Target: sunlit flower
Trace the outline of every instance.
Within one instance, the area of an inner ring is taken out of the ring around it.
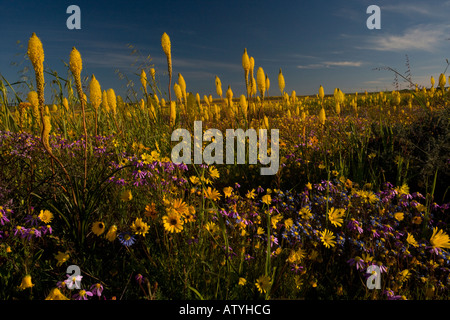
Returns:
[[[246,284],[247,280],[245,278],[241,277],[239,279],[238,285],[243,286]]]
[[[21,285],[19,287],[20,290],[23,290],[29,288],[31,288],[35,285],[32,282],[32,280],[31,275],[25,275],[22,280]]]
[[[414,247],[418,247],[418,243],[417,242],[412,234],[408,233],[407,236],[407,240],[406,238],[407,243],[413,246]]]
[[[61,292],[58,288],[53,288],[50,292],[48,296],[44,299],[47,300],[71,300],[68,298],[64,295]]]
[[[134,244],[136,240],[134,236],[129,232],[121,232],[118,236],[118,238],[121,244],[127,247],[128,247]]]
[[[254,199],[256,195],[255,193],[255,189],[251,189],[253,190],[249,190],[246,195],[246,198],[250,199]]]
[[[220,199],[220,193],[215,189],[210,188],[212,187],[208,187],[208,188],[204,190],[204,196],[208,199],[212,201],[218,201],[216,200]]]
[[[142,218],[136,218],[136,220],[132,223],[131,228],[135,234],[144,236],[148,233],[149,229],[149,227],[146,223],[142,221]]]
[[[171,233],[178,233],[182,231],[183,229],[183,222],[180,216],[174,211],[170,211],[169,213],[162,218],[165,230]]]
[[[271,286],[271,281],[270,277],[266,276],[262,275],[264,276],[260,276],[256,281],[255,285],[260,293],[264,294],[265,293],[269,291]]]
[[[345,214],[345,209],[339,208],[340,209],[335,209],[333,206],[328,212],[328,217],[330,222],[336,227],[342,226],[343,222],[343,217]]]
[[[104,233],[106,227],[104,223],[102,222],[97,222],[99,221],[95,222],[94,222],[92,226],[92,231],[95,235],[99,236]]]
[[[324,231],[320,232],[320,239],[326,248],[334,247],[336,244],[335,238],[336,238],[332,232],[326,229]]]
[[[39,215],[38,216],[41,221],[47,224],[51,222],[53,218],[53,214],[48,210],[41,210]]]
[[[55,255],[55,259],[59,262],[57,262],[57,266],[60,266],[69,259],[70,256],[68,252],[64,253],[60,251],[57,252],[59,253]]]
[[[73,295],[73,298],[76,300],[88,300],[88,296],[91,297],[93,296],[93,293],[89,291],[83,290],[83,289],[78,292],[78,293]]]
[[[449,235],[445,233],[442,229],[438,229],[436,226],[433,230],[432,236],[431,237],[430,242],[435,249],[444,249],[442,248],[450,249],[450,240]]]
[[[265,204],[270,205],[272,201],[271,196],[268,194],[264,195],[262,198],[262,202]]]
[[[78,289],[80,289],[80,284],[82,280],[83,276],[79,275],[74,276],[70,275],[67,275],[68,277],[69,278],[64,281],[65,283],[67,288],[71,290],[75,288]]]
[[[223,188],[223,190],[225,197],[230,197],[233,191],[233,188],[231,187],[227,187]]]
[[[153,202],[150,204],[146,205],[144,213],[146,216],[151,218],[154,219],[156,218],[157,214],[156,204]]]
[[[212,166],[208,168],[209,174],[212,179],[218,179],[220,176],[218,169]]]
[[[281,94],[283,94],[285,86],[285,82],[284,77],[282,73],[282,69],[280,67],[278,78],[278,83]]]
[[[91,291],[93,295],[98,295],[96,296],[100,297],[103,291],[103,285],[99,283],[95,283],[97,284],[93,284],[90,288],[90,292]]]
[[[394,218],[398,221],[402,221],[404,218],[404,213],[402,212],[397,212],[394,214]]]
[[[111,242],[115,240],[117,236],[117,227],[116,225],[112,225],[109,229],[105,237],[107,240]]]
[[[131,190],[126,190],[122,191],[120,198],[123,202],[131,201],[133,197],[132,196]]]

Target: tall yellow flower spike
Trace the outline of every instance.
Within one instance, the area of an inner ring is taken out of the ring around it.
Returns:
[[[162,36],[161,41],[162,48],[166,56],[167,60],[169,77],[169,83],[168,87],[169,93],[169,102],[171,99],[171,89],[172,71],[172,67],[171,48],[171,42],[169,36],[164,32]]]
[[[324,89],[322,85],[320,85],[319,92],[319,97],[322,102],[323,102],[324,96]]]
[[[43,65],[44,59],[44,53],[43,46],[41,41],[33,31],[33,33],[29,40],[27,54],[32,64],[35,71],[36,82],[37,92],[38,96],[39,108],[43,109],[45,104],[44,95],[44,69]]]
[[[100,84],[93,74],[89,85],[90,91],[90,102],[96,111],[99,107],[102,101],[102,93]]]
[[[446,77],[442,72],[439,77],[439,87],[443,90],[445,86],[446,82]]]
[[[267,74],[265,76],[265,85],[267,94],[267,96],[269,91],[270,85],[270,80]]]
[[[51,148],[49,142],[49,136],[52,126],[51,127],[51,122],[50,115],[44,115],[43,120],[43,128],[42,135],[43,143],[46,149],[51,153]]]
[[[260,93],[261,97],[264,98],[265,88],[265,75],[264,71],[262,67],[259,67],[257,73],[257,83]]]
[[[176,115],[176,103],[175,101],[171,101],[170,106],[170,125],[173,127],[175,125]]]
[[[282,69],[280,67],[278,78],[278,83],[281,94],[283,94],[285,86],[285,82],[284,77],[282,73]]]
[[[144,69],[141,70],[140,80],[145,93],[147,93],[147,76]]]
[[[115,96],[115,91],[111,88],[109,88],[106,93],[107,93],[107,101],[109,109],[113,112],[114,116],[116,113],[117,103],[116,94]]]
[[[78,50],[74,47],[73,47],[71,52],[70,55],[69,67],[75,78],[80,76],[82,69],[82,61],[81,56]]]
[[[217,75],[215,78],[216,91],[218,96],[220,96],[221,99],[223,95],[222,89],[222,86],[220,78]]]
[[[188,101],[186,101],[187,97],[186,88],[186,83],[183,76],[179,73],[178,74],[178,83],[180,87],[183,99],[184,99],[185,103]]]
[[[323,125],[325,124],[326,120],[326,116],[324,108],[322,107],[319,113],[319,122]]]

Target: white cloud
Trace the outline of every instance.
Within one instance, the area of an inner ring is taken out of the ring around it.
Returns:
[[[419,25],[419,26],[406,30],[400,35],[393,35],[377,36],[369,39],[367,47],[362,48],[381,51],[396,51],[417,50],[430,52],[435,51],[440,44],[446,39],[446,30],[449,26],[439,25]]]

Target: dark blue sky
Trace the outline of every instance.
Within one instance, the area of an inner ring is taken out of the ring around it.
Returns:
[[[139,87],[139,63],[133,65],[136,58],[126,44],[132,44],[145,57],[150,55],[163,89],[167,88],[166,61],[160,43],[162,33],[167,32],[171,39],[172,47],[174,82],[179,72],[184,76],[189,92],[216,96],[214,81],[216,75],[221,78],[224,93],[229,84],[236,97],[245,92],[244,80],[241,59],[244,47],[255,60],[255,72],[261,65],[271,80],[270,95],[279,95],[277,79],[279,68],[283,70],[287,92],[294,90],[299,94],[316,94],[319,86],[323,85],[326,93],[332,93],[336,86],[347,92],[392,89],[393,74],[387,71],[373,71],[374,67],[389,66],[405,72],[405,53],[409,56],[413,81],[422,85],[429,85],[430,76],[437,78],[446,66],[445,59],[450,57],[450,26],[448,18],[450,1],[364,1],[358,0],[332,1],[81,1],[8,1],[0,0],[0,28],[1,32],[0,73],[11,82],[19,81],[23,67],[31,67],[30,62],[24,59],[28,40],[34,31],[43,43],[45,54],[45,66],[57,71],[63,77],[68,76],[63,61],[68,62],[71,48],[75,46],[81,53],[83,60],[82,76],[96,75],[103,89],[114,88],[119,95],[126,96],[126,80],[120,79],[115,70],[119,70]],[[381,30],[370,30],[366,27],[367,7],[376,3],[381,9]],[[81,10],[81,30],[70,30],[66,28],[67,6],[77,4]],[[45,95],[51,98],[51,91],[47,86]],[[50,75],[46,75],[47,84],[53,79]]]

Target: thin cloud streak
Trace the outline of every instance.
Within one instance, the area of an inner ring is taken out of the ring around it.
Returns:
[[[322,63],[316,64],[302,65],[298,65],[297,68],[302,69],[315,69],[321,68],[342,67],[359,67],[363,65],[363,62],[359,61],[327,61]]]

